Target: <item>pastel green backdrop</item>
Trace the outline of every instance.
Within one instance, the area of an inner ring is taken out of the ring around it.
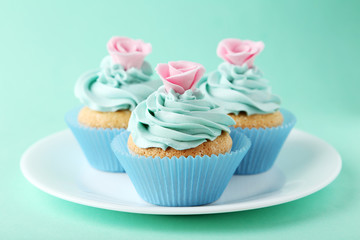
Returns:
[[[359,90],[360,20],[360,4],[356,1],[155,1],[22,1],[1,1],[0,6],[0,57],[1,75],[0,98],[0,147],[0,239],[179,239],[191,236],[192,239],[231,239],[235,238],[256,239],[354,239],[360,236],[358,223],[360,210],[359,172],[360,98]],[[227,214],[196,216],[153,216],[116,212],[83,206],[55,198],[35,188],[22,177],[19,167],[20,155],[36,140],[66,128],[63,119],[64,113],[78,103],[73,94],[73,86],[78,76],[85,71],[97,67],[106,52],[106,43],[113,34],[143,39],[153,44],[153,52],[148,58],[154,67],[159,62],[174,60],[189,60],[202,63],[209,71],[215,69],[221,61],[216,55],[216,46],[221,39],[230,37],[265,41],[266,48],[255,61],[270,81],[274,92],[282,97],[284,107],[292,110],[298,117],[297,127],[322,138],[337,148],[343,159],[343,169],[337,180],[323,190],[306,198],[278,206],[263,209]]]

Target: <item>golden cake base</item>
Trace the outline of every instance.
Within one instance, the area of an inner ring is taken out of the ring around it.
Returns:
[[[168,157],[170,158],[174,156],[177,157],[185,156],[183,157],[194,156],[192,157],[199,156],[203,156],[207,155],[210,156],[213,154],[217,155],[220,154],[224,154],[231,151],[232,144],[232,140],[229,133],[223,131],[221,135],[217,137],[214,141],[209,141],[205,142],[198,146],[194,148],[182,150],[177,150],[173,148],[169,147],[165,150],[158,148],[153,147],[149,148],[141,148],[135,145],[133,141],[131,134],[128,140],[128,147],[130,151],[134,154],[149,157],[149,156],[154,157],[161,157],[159,158]]]
[[[236,115],[232,113],[228,115],[233,118],[236,123],[233,127],[246,128],[250,128],[248,129],[255,128],[263,128],[276,127],[282,125],[283,121],[283,117],[281,113],[278,111],[273,113],[267,114],[256,114],[248,116],[246,113],[239,113],[239,115]]]
[[[131,114],[131,111],[127,110],[121,110],[114,112],[103,112],[91,110],[90,108],[86,107],[85,107],[80,110],[78,117],[78,122],[82,125],[90,127],[101,128],[127,128],[128,126],[129,119]]]

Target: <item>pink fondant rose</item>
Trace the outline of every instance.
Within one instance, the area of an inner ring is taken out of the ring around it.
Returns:
[[[242,66],[245,62],[250,69],[253,65],[254,57],[263,50],[264,46],[263,42],[259,41],[260,42],[255,42],[250,40],[230,39],[223,39],[218,45],[217,51],[217,55],[226,61],[234,65]]]
[[[170,62],[167,64],[162,63],[157,65],[156,70],[158,74],[161,78],[165,86],[166,91],[169,91],[171,89],[180,94],[183,94],[186,90],[190,89],[194,89],[196,84],[200,79],[205,72],[205,68],[200,64],[192,62],[184,61],[179,61],[175,62]]]
[[[146,55],[152,52],[152,47],[150,43],[145,43],[141,40],[136,40],[125,37],[112,37],[109,41],[107,45],[108,51],[112,58],[113,62],[119,64],[123,66],[125,70],[132,68],[132,67],[140,69]]]

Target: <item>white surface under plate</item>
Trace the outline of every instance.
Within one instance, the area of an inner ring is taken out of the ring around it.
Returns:
[[[322,189],[334,180],[340,172],[341,166],[341,158],[334,148],[322,140],[307,133],[295,129],[290,134],[281,151],[274,167],[265,173],[247,176],[234,176],[219,200],[211,204],[197,207],[162,207],[148,204],[139,197],[127,175],[122,173],[107,173],[95,170],[88,164],[75,139],[69,130],[58,132],[35,143],[25,152],[21,160],[21,168],[24,175],[31,183],[43,191],[60,198],[80,204],[101,208],[119,211],[149,214],[181,215],[188,214],[205,214],[240,211],[271,206],[299,199]]]

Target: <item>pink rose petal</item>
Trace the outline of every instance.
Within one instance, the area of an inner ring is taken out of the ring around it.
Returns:
[[[113,62],[122,65],[126,70],[132,68],[132,67],[140,69],[145,57],[152,51],[151,43],[145,43],[141,40],[136,40],[125,37],[112,37],[109,41],[107,45],[107,49],[112,58]]]
[[[250,69],[253,65],[254,58],[258,54],[264,49],[264,45],[262,41],[256,42],[248,40],[232,39],[223,39],[219,44],[217,50],[217,55],[226,61],[232,64],[241,66],[246,63]]]
[[[167,64],[162,63],[157,65],[156,69],[155,69],[161,78],[164,84],[166,91],[168,91],[172,88],[176,92],[183,94],[186,90],[195,88],[196,83],[200,80],[205,71],[204,67],[200,64],[191,62],[183,61],[178,61],[176,62],[170,62]]]

